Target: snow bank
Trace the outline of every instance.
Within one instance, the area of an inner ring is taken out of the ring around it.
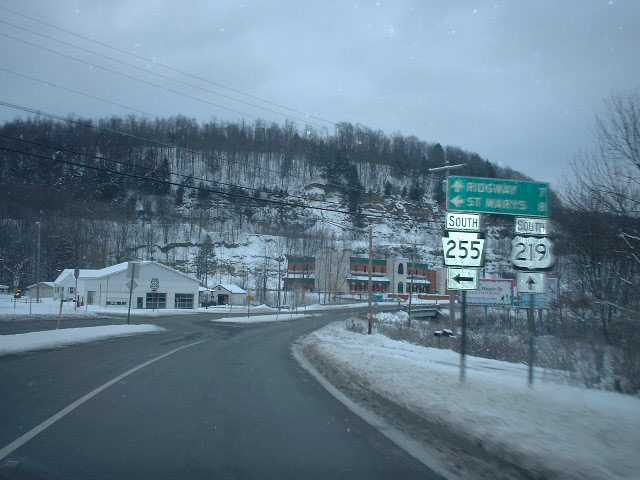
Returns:
[[[459,355],[452,351],[423,347],[389,339],[378,334],[368,336],[347,331],[342,323],[335,322],[306,337],[303,344],[312,345],[319,358],[385,398],[455,435],[481,445],[489,454],[514,464],[545,478],[597,479],[608,478],[615,479],[636,478],[640,469],[640,456],[636,453],[640,442],[640,398],[615,393],[536,381],[533,389],[527,387],[527,366],[476,357],[467,357],[467,380],[462,385],[459,381]]]
[[[408,318],[408,313],[403,311],[396,312],[384,312],[376,313],[375,317],[376,317],[377,321],[381,323],[403,323],[407,322]]]
[[[210,320],[213,322],[232,323],[260,323],[267,322],[286,321],[297,320],[317,316],[312,314],[304,314],[286,313],[284,314],[258,315],[252,315],[249,317],[245,316],[229,317],[214,319]]]
[[[52,348],[80,343],[85,343],[112,337],[127,336],[137,334],[165,331],[156,325],[144,324],[138,325],[113,325],[89,327],[73,328],[25,333],[24,334],[0,335],[0,354],[8,354],[40,349]]]

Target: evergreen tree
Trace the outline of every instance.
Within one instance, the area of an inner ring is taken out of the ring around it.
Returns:
[[[392,185],[388,180],[385,182],[384,189],[384,195],[386,196],[390,196],[392,192]]]

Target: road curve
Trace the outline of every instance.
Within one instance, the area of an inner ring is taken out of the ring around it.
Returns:
[[[0,449],[76,400],[137,365],[198,340],[206,341],[176,352],[133,373],[96,394],[0,461],[0,478],[99,478],[334,479],[421,479],[438,477],[337,401],[296,363],[291,354],[291,345],[297,338],[340,316],[336,313],[320,318],[261,325],[216,324],[199,316],[152,319],[169,330],[163,334],[117,339],[0,359]]]

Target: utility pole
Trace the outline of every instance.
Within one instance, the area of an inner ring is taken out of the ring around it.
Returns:
[[[463,167],[467,164],[465,163],[453,165],[449,165],[449,162],[447,158],[445,158],[445,165],[441,167],[437,167],[428,169],[429,173],[434,173],[438,172],[445,171],[446,175],[444,182],[444,188],[446,193],[448,189],[448,181],[450,170],[458,169]],[[449,295],[449,306],[451,327],[451,331],[455,333],[455,291],[451,291]]]
[[[135,262],[130,262],[131,268],[130,288],[130,293],[128,305],[127,324],[128,326],[130,323],[130,313],[131,309],[132,293],[134,285],[135,269]]]
[[[368,334],[372,334],[372,326],[373,322],[372,313],[372,262],[373,250],[372,231],[372,227],[370,224],[369,229],[369,248],[368,271]]]
[[[412,256],[413,270],[412,274],[409,276],[410,280],[409,289],[409,301],[408,322],[408,326],[412,325],[411,324],[412,314],[412,305],[413,283],[413,279],[415,278],[416,264],[416,259],[415,261],[416,253],[416,242],[414,241]]]
[[[41,236],[41,225],[40,221],[36,221],[37,231],[37,244],[36,267],[36,288],[37,298],[36,298],[38,305],[40,302],[40,258]]]

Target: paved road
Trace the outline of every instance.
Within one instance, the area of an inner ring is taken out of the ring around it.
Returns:
[[[277,324],[247,325],[216,324],[205,320],[206,316],[154,318],[152,322],[167,327],[168,332],[113,340],[0,358],[0,448],[4,447],[84,395],[138,365],[183,346],[204,341],[175,352],[135,372],[96,394],[0,461],[0,478],[225,478],[322,479],[359,478],[375,479],[438,478],[431,472],[351,412],[316,383],[292,358],[290,348],[295,339],[338,317],[335,312],[332,316]]]

